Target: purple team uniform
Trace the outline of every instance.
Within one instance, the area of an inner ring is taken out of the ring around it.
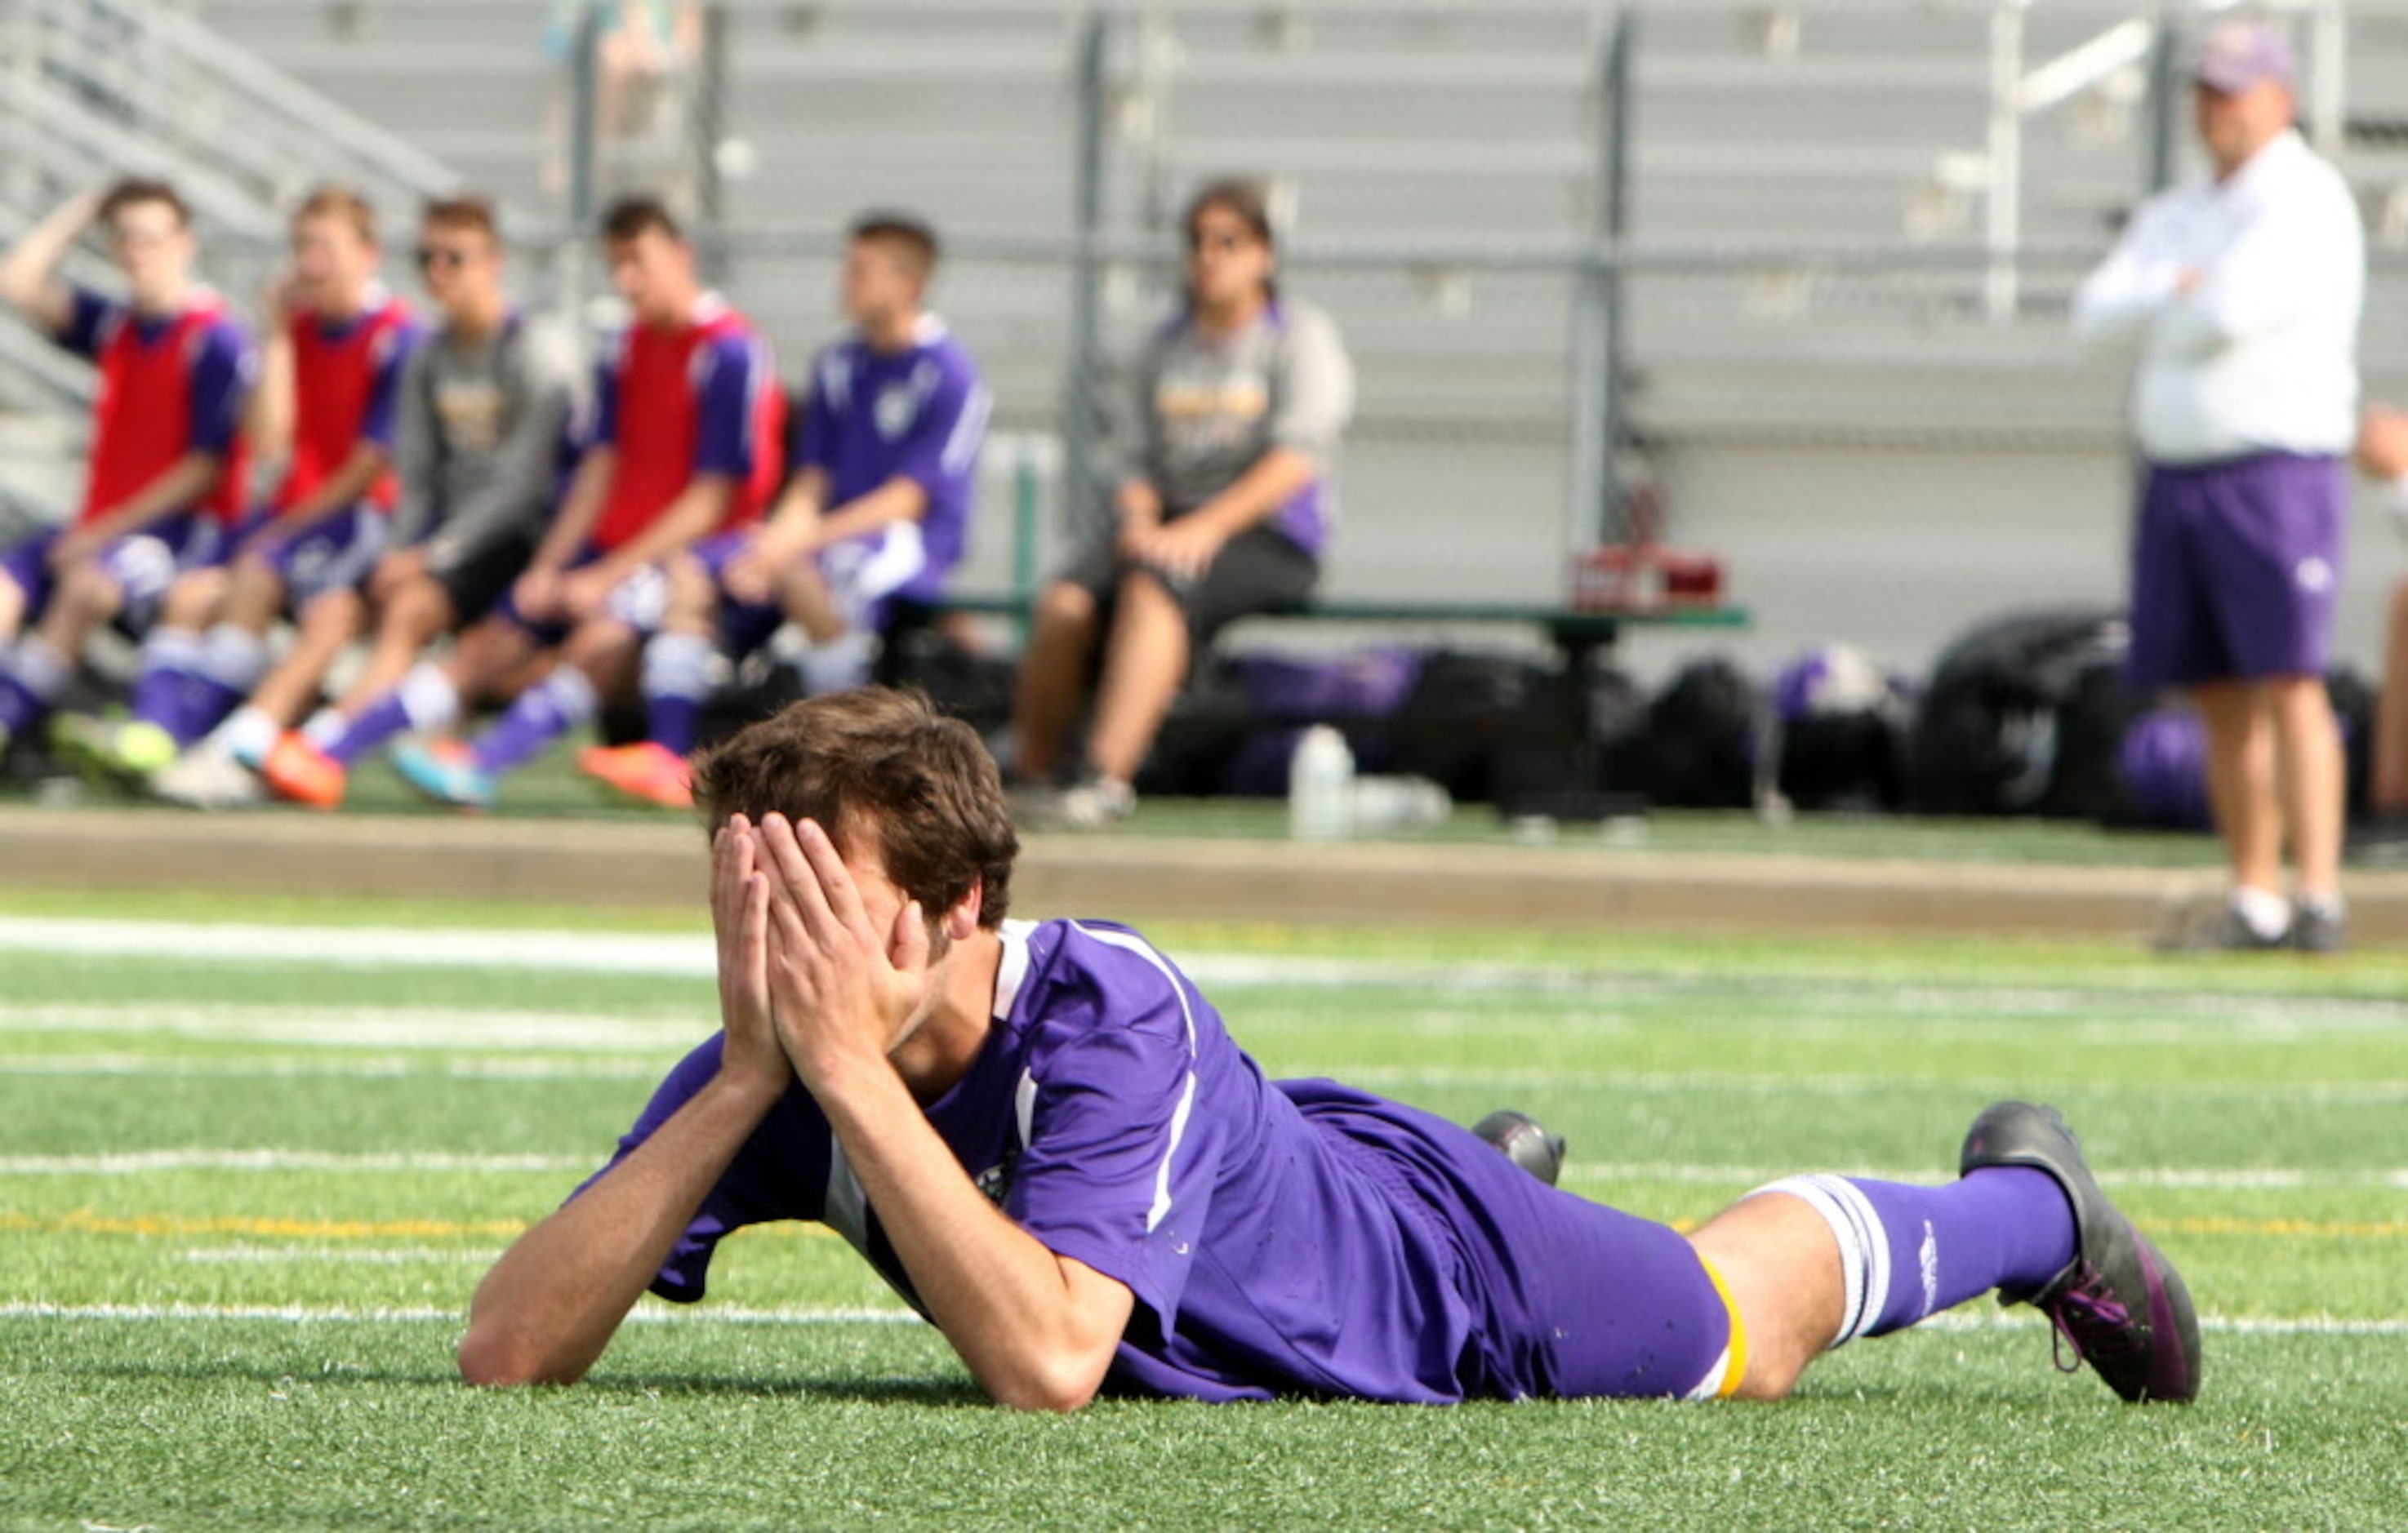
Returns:
[[[825,348],[813,359],[806,398],[795,417],[789,452],[789,472],[816,467],[827,477],[826,508],[841,508],[899,477],[914,480],[927,495],[922,517],[818,551],[819,566],[851,623],[868,632],[882,628],[886,602],[896,597],[930,603],[941,597],[946,578],[966,551],[977,466],[993,401],[970,356],[939,321],[924,316],[911,346],[896,353],[881,352],[857,335]],[[776,606],[732,605],[727,625],[738,650],[759,643],[783,620]],[[738,539],[722,539],[721,562],[732,555]]]
[[[925,1112],[965,1169],[1016,1224],[1048,1248],[1127,1285],[1137,1302],[1106,1383],[1118,1392],[1222,1401],[1302,1395],[1419,1403],[1546,1396],[1686,1396],[1716,1383],[1731,1325],[1724,1298],[1686,1241],[1671,1229],[1550,1188],[1470,1132],[1425,1112],[1324,1081],[1267,1082],[1192,983],[1139,936],[1116,924],[1006,923],[993,1030],[968,1073]],[[915,1308],[910,1282],[817,1104],[797,1083],[762,1123],[703,1203],[651,1286],[669,1300],[699,1300],[716,1242],[739,1226],[781,1219],[818,1220],[841,1232]],[[719,1067],[716,1038],[676,1066],[619,1149],[624,1158],[702,1087]]]

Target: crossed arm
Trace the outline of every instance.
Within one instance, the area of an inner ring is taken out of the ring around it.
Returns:
[[[712,898],[725,1039],[719,1075],[625,1160],[514,1243],[478,1289],[458,1359],[472,1383],[572,1383],[592,1366],[738,1151],[797,1074],[824,1111],[929,1315],[992,1397],[1019,1409],[1076,1410],[1096,1393],[1134,1305],[1127,1287],[1045,1247],[985,1200],[928,1123],[890,1056],[930,996],[929,934],[917,903],[905,901],[888,924],[872,921],[853,875],[819,825],[772,817],[756,828],[738,816],[714,840]]]

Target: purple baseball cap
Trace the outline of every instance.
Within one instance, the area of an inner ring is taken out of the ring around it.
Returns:
[[[2293,52],[2282,30],[2269,23],[2229,18],[2214,23],[2203,36],[2193,62],[2193,80],[2224,94],[2239,93],[2271,79],[2287,89],[2296,88],[2297,71]]]

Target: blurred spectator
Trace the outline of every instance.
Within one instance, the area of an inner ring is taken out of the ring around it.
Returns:
[[[2372,740],[2371,823],[2358,828],[2350,838],[2351,854],[2370,860],[2408,860],[2408,576],[2394,583],[2388,599],[2381,685]],[[2384,481],[2389,509],[2400,531],[2408,537],[2408,411],[2377,405],[2367,409],[2361,423],[2355,459],[2362,472]]]
[[[2294,61],[2280,31],[2258,22],[2227,19],[2211,27],[2193,64],[2197,123],[2214,175],[2161,194],[2140,208],[2121,243],[2077,294],[2074,321],[2084,339],[2138,359],[2132,415],[2147,473],[2133,554],[2131,677],[2139,687],[2180,687],[2193,694],[2207,732],[2211,799],[2229,852],[2232,890],[2212,918],[2175,936],[2177,947],[2333,950],[2344,944],[2338,867],[2345,795],[2342,742],[2324,681],[2339,580],[2346,493],[2344,458],[2355,437],[2355,339],[2363,285],[2363,237],[2355,200],[2339,173],[2311,151],[2294,127]],[[2281,863],[2286,843],[2294,862],[2296,902],[2284,897]]]
[[[62,719],[60,742],[120,778],[146,783],[231,715],[267,672],[269,630],[282,618],[303,616],[297,640],[320,674],[351,636],[308,613],[325,600],[344,607],[385,548],[395,488],[391,467],[398,380],[420,331],[405,304],[382,288],[375,210],[352,190],[328,185],[308,196],[290,220],[291,264],[265,295],[267,336],[248,428],[255,450],[286,465],[276,492],[236,534],[225,569],[196,570],[179,578],[168,593],[136,689],[131,722]],[[274,739],[268,724],[232,743],[256,765]]]
[[[592,87],[596,195],[611,196],[631,189],[642,179],[628,162],[631,149],[655,133],[675,101],[675,86],[700,52],[702,16],[697,0],[553,0],[544,36],[544,52],[553,64],[556,87],[546,112],[545,191],[557,197],[566,193],[573,153],[573,108],[580,29],[591,15],[595,33]]]
[[[867,681],[892,602],[935,603],[966,547],[977,464],[993,402],[971,358],[924,304],[939,253],[935,234],[912,217],[878,212],[853,224],[841,278],[841,305],[856,330],[814,357],[790,439],[788,484],[771,521],[736,536],[720,577],[731,605],[727,627],[736,649],[752,648],[782,621],[792,622],[806,643],[795,659],[805,694],[838,690]]]
[[[580,382],[573,341],[555,322],[514,307],[504,287],[504,254],[491,208],[480,198],[458,197],[431,202],[423,212],[415,254],[424,289],[441,315],[441,327],[413,352],[401,381],[394,456],[399,486],[392,542],[363,588],[327,592],[302,613],[303,638],[225,726],[158,780],[162,795],[205,808],[259,797],[261,772],[280,795],[326,809],[340,803],[348,763],[327,753],[357,716],[394,687],[435,638],[483,616],[527,565],[557,494]],[[338,704],[320,710],[298,734],[285,732],[319,696],[331,650],[370,631],[374,643]]]
[[[1333,513],[1329,478],[1340,434],[1353,409],[1353,370],[1334,327],[1319,310],[1280,295],[1275,282],[1276,249],[1263,190],[1253,182],[1222,179],[1203,187],[1186,208],[1187,300],[1140,357],[1112,523],[1040,595],[1015,703],[1018,773],[1025,787],[1040,795],[1065,765],[1065,744],[1083,703],[1100,645],[1101,666],[1084,758],[1068,787],[1031,804],[1032,811],[1078,828],[1123,819],[1135,805],[1134,780],[1193,662],[1222,626],[1243,614],[1298,607],[1315,583]]]
[[[0,752],[50,711],[70,682],[88,638],[112,620],[137,637],[148,629],[178,572],[209,566],[222,552],[225,523],[239,514],[246,478],[242,419],[257,364],[248,334],[217,295],[194,281],[195,245],[188,209],[173,187],[157,180],[129,179],[71,199],[25,234],[0,262],[0,297],[62,348],[94,361],[100,371],[85,495],[69,528],[37,537],[0,554]],[[57,269],[76,237],[95,222],[107,231],[111,259],[126,279],[126,296],[115,299],[59,279]]]
[[[456,719],[465,699],[482,697],[540,656],[558,662],[473,742],[397,749],[394,760],[405,778],[433,798],[468,809],[491,803],[497,779],[595,716],[605,697],[639,690],[652,738],[669,744],[683,760],[710,677],[716,590],[692,548],[712,534],[756,518],[776,484],[783,408],[767,347],[746,319],[699,284],[693,250],[666,208],[649,198],[618,202],[604,218],[603,242],[613,282],[632,315],[597,370],[593,439],[529,566],[492,615],[470,628],[446,661],[414,667],[388,706],[374,704],[330,751],[352,760],[404,728],[437,729]],[[672,646],[646,642],[671,633],[683,638]]]

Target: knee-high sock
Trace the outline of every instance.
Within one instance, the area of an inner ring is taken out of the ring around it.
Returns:
[[[682,757],[693,750],[701,705],[709,690],[712,645],[705,636],[685,633],[665,632],[653,636],[645,646],[642,658],[641,689],[647,708],[648,733],[652,740]]]
[[[231,623],[221,623],[209,629],[203,641],[202,653],[179,717],[172,723],[161,721],[180,744],[189,744],[208,734],[235,710],[265,673],[268,657],[264,638]]]
[[[557,738],[591,719],[598,709],[598,696],[590,679],[572,665],[559,665],[546,680],[522,695],[494,725],[473,742],[477,765],[494,774],[507,771],[533,757]]]
[[[205,636],[198,630],[160,625],[151,629],[142,647],[140,670],[130,700],[133,718],[163,728],[181,742],[183,723],[207,654]]]
[[[46,715],[71,680],[73,667],[39,633],[26,633],[4,653],[0,653],[0,730],[20,735]]]
[[[2074,1258],[2077,1236],[2071,1203],[2055,1180],[2043,1171],[2023,1166],[1981,1168],[1951,1183],[1929,1187],[1828,1175],[1792,1177],[1756,1190],[1789,1194],[1808,1203],[1828,1224],[1839,1245],[1845,1294],[1842,1324],[1831,1345],[1899,1329],[1996,1288],[2022,1294],[2044,1284]]]
[[[393,737],[410,731],[437,731],[449,727],[460,714],[458,691],[440,668],[429,662],[415,666],[395,688],[376,700],[337,735],[321,745],[329,757],[349,767]]]

